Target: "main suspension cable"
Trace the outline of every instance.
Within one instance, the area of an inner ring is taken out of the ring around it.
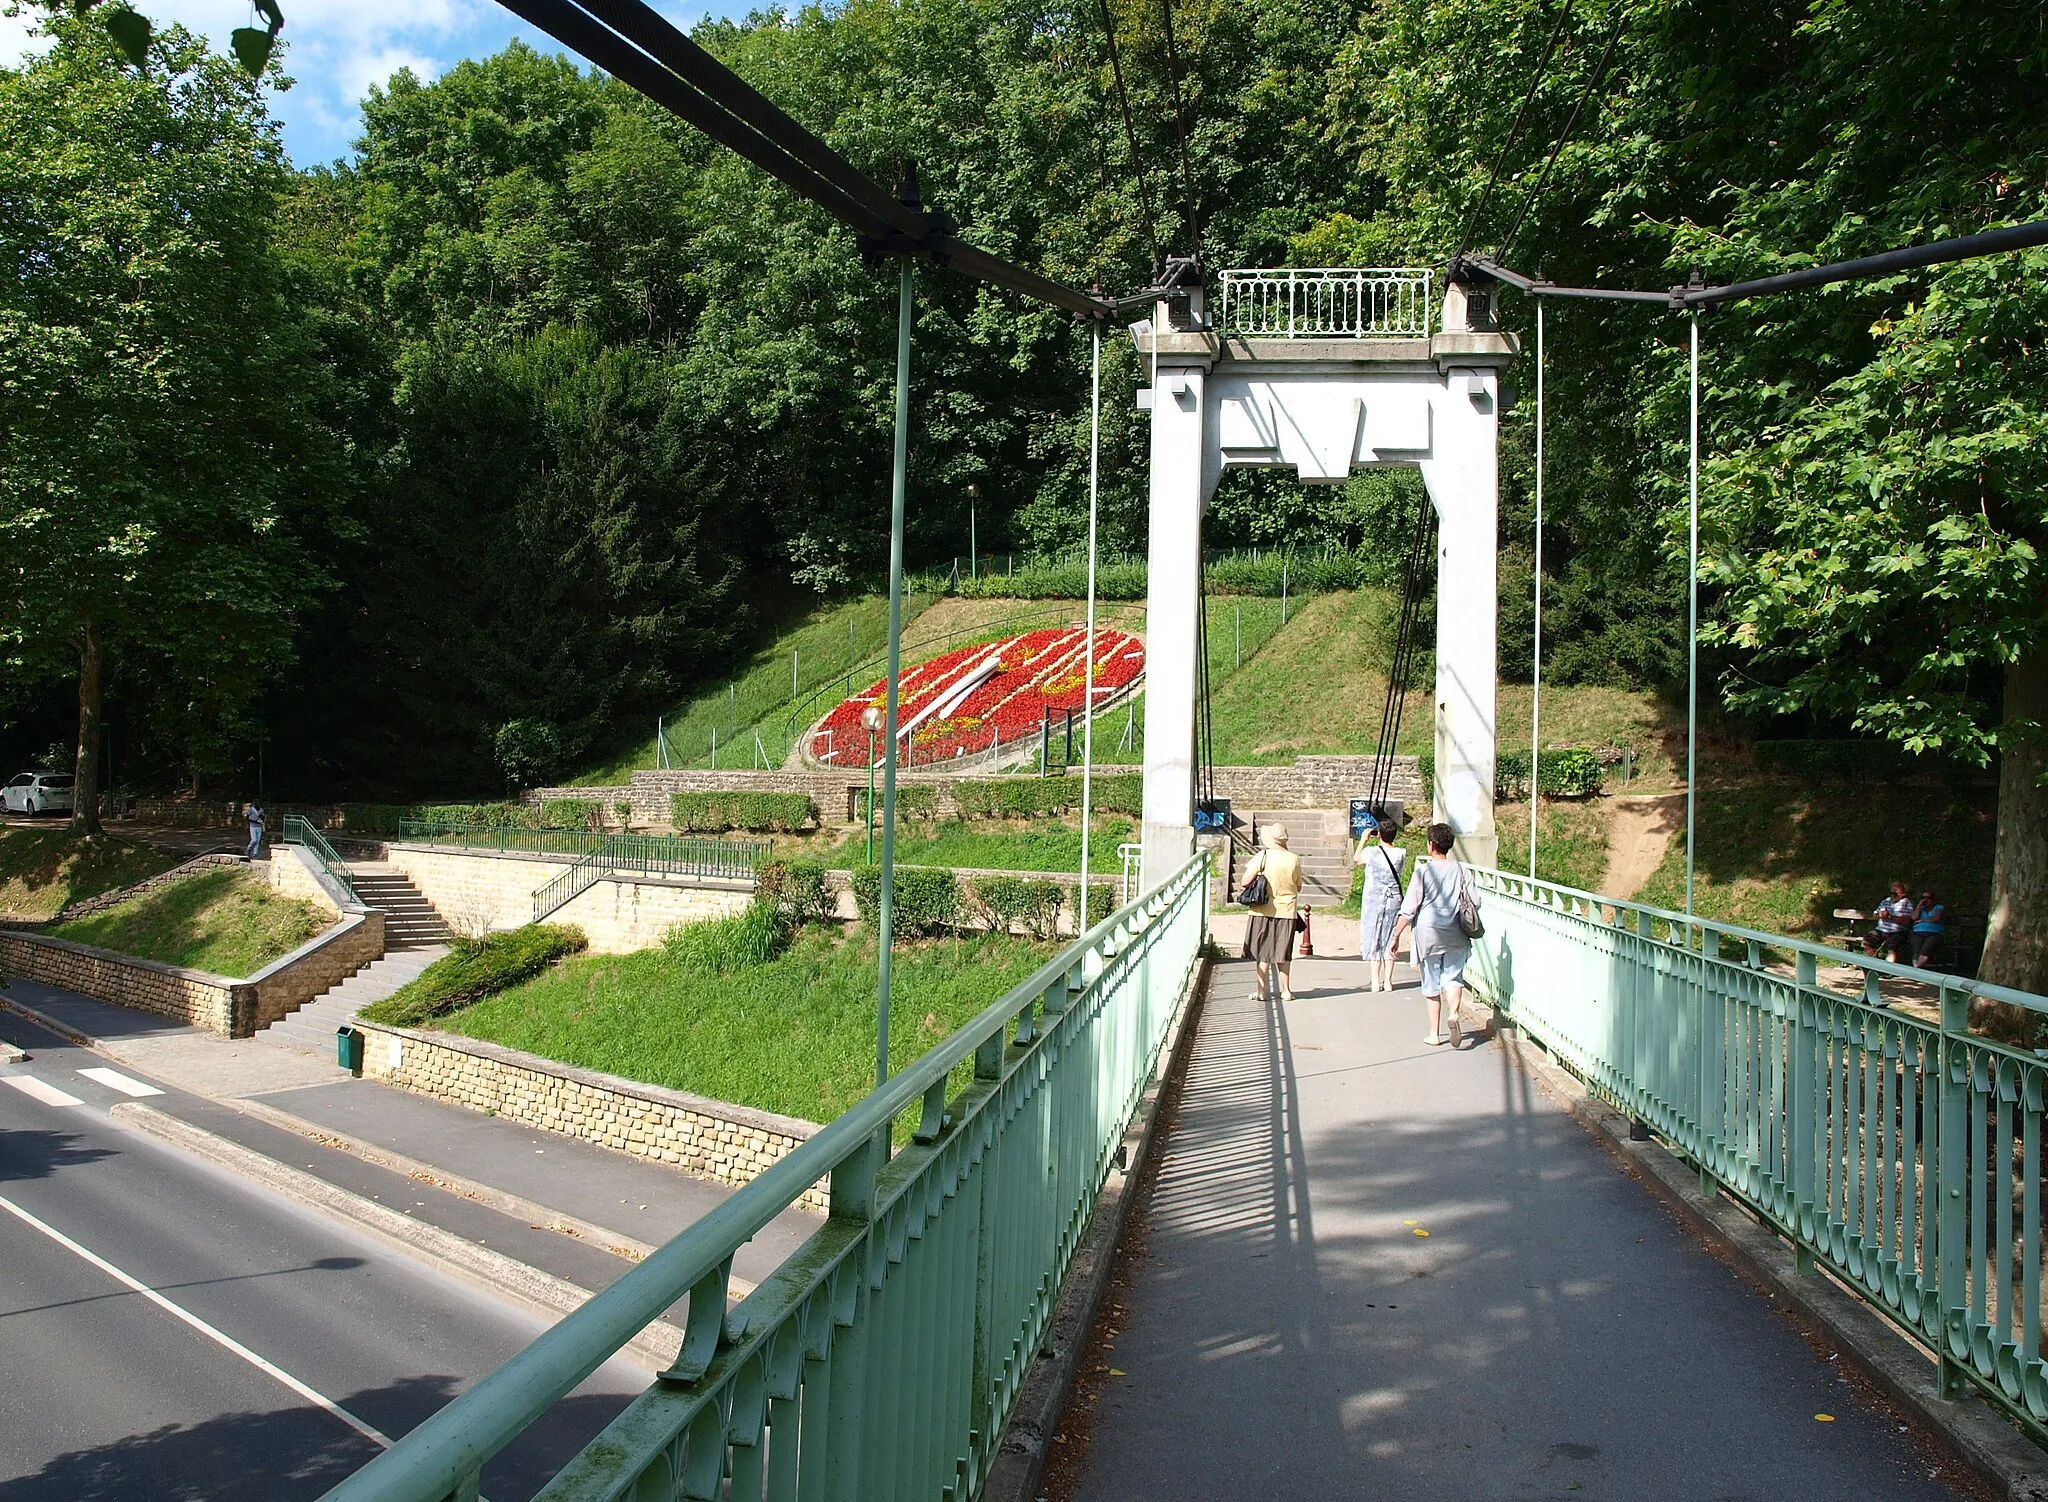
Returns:
[[[1368,806],[1376,811],[1384,807],[1391,789],[1393,756],[1399,741],[1410,678],[1418,648],[1417,641],[1424,568],[1435,511],[1426,492],[1419,498],[1415,527],[1404,571],[1403,592],[1368,796]]]
[[[1625,12],[1618,15],[1598,64],[1588,78],[1565,125],[1553,145],[1538,180],[1527,194],[1508,232],[1500,243],[1497,254],[1503,259],[1507,257],[1531,210],[1546,188],[1561,151],[1573,134],[1586,103],[1604,79],[1621,36],[1625,21]]]
[[[1476,202],[1467,217],[1453,261],[1454,265],[1462,261],[1501,170],[1521,130],[1523,123],[1541,85],[1569,12],[1568,0],[1559,0],[1555,22],[1528,87]]]
[[[1121,63],[1114,22],[1107,0],[1097,0],[1125,136],[1130,169],[1137,182],[1146,229],[1150,262],[1156,276],[1161,265],[1157,225],[1149,195],[1148,174],[1140,163],[1134,124]]]
[[[1173,0],[1161,0],[1165,43],[1171,89],[1175,131],[1193,254],[1199,262],[1201,255],[1201,231],[1194,184],[1187,147],[1186,113],[1183,98],[1181,74],[1172,16]]]

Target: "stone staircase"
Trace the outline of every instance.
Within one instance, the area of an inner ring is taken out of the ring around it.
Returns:
[[[335,1032],[353,1021],[363,1008],[392,994],[447,952],[446,944],[424,944],[392,951],[255,1035],[261,1040],[334,1059],[335,1055]]]
[[[363,1008],[392,994],[447,952],[452,935],[440,915],[404,875],[383,862],[351,862],[350,869],[358,900],[384,915],[385,955],[256,1035],[261,1039],[333,1059],[335,1031],[354,1020]]]
[[[453,936],[442,917],[405,875],[384,862],[350,862],[350,869],[357,896],[366,906],[383,913],[386,952],[428,945],[446,946]]]
[[[1317,909],[1341,903],[1350,894],[1351,874],[1347,815],[1326,810],[1290,809],[1248,812],[1249,833],[1256,846],[1259,828],[1278,823],[1288,830],[1288,848],[1302,860],[1303,902]],[[1238,870],[1250,856],[1240,851]]]

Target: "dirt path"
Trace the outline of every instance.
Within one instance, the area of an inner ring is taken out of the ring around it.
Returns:
[[[1674,837],[1683,831],[1685,801],[1682,793],[1639,797],[1617,797],[1611,800],[1607,865],[1599,889],[1604,896],[1625,900],[1630,899],[1643,887],[1662,862]]]

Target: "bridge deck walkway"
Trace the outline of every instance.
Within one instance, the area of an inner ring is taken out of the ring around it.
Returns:
[[[1423,1047],[1420,996],[1411,977],[1389,996],[1360,993],[1358,961],[1298,961],[1293,1005],[1251,1001],[1248,964],[1218,965],[1177,1116],[1169,1125],[1154,1186],[1137,1213],[1114,1298],[1043,1488],[1055,1502],[1193,1502],[1213,1498],[1610,1498],[1614,1500],[1951,1498],[1944,1471],[1892,1419],[1868,1405],[1765,1299],[1702,1249],[1487,1035],[1457,1051]]]

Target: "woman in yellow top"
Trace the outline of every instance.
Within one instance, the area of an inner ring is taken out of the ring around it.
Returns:
[[[1283,1002],[1292,1002],[1290,969],[1295,928],[1297,901],[1302,887],[1300,858],[1287,849],[1288,834],[1283,825],[1266,825],[1258,833],[1261,848],[1244,870],[1244,883],[1263,873],[1269,888],[1267,901],[1247,906],[1250,914],[1242,956],[1257,961],[1258,984],[1253,999],[1263,999],[1269,992],[1272,971],[1277,969]]]

